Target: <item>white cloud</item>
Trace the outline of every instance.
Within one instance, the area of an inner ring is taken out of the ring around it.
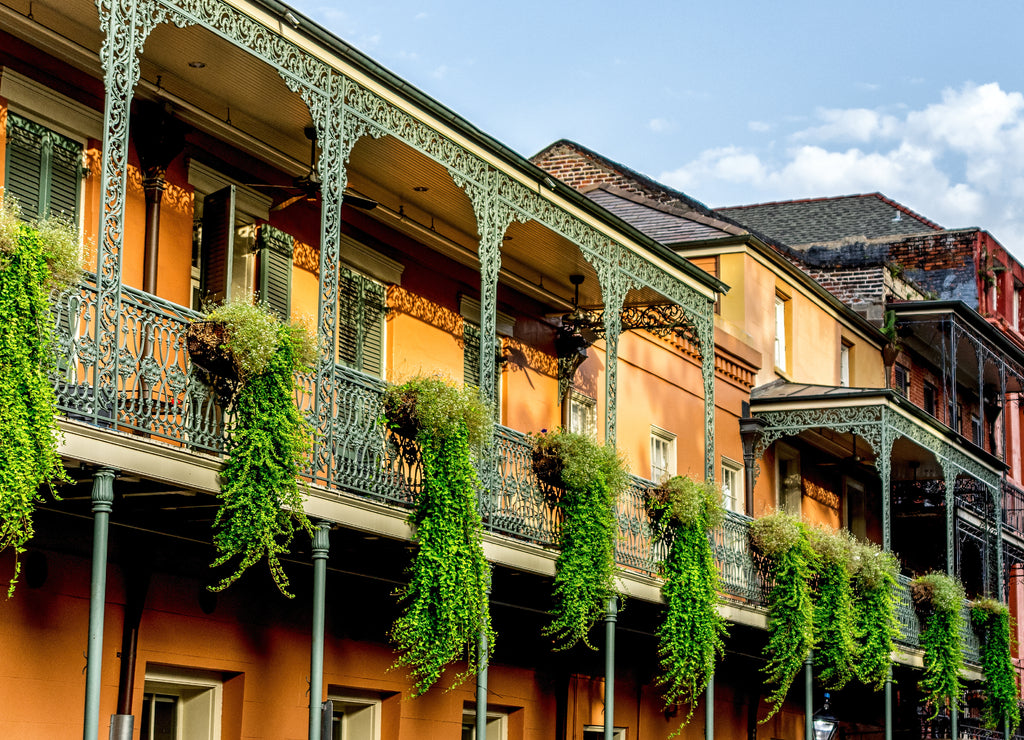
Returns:
[[[432,76],[437,79],[443,79],[447,74],[450,68],[446,65],[442,64],[433,69]]]
[[[747,125],[748,129],[753,132],[762,133],[768,132],[772,130],[773,126],[767,122],[759,121],[749,121]]]
[[[939,101],[914,109],[818,109],[811,120],[792,118],[775,125],[789,131],[787,148],[722,147],[706,150],[684,165],[661,174],[661,179],[702,199],[730,205],[788,199],[880,191],[948,228],[978,226],[992,232],[1003,244],[1024,258],[1024,93],[1002,90],[998,83],[978,84],[968,83],[957,89],[944,90]],[[747,127],[756,131],[768,130],[768,122],[750,122]]]
[[[648,123],[648,128],[655,133],[662,133],[670,131],[674,128],[674,124],[670,120],[663,118],[658,117],[651,119]]]

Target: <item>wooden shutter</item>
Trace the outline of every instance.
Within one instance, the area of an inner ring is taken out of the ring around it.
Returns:
[[[77,225],[82,164],[82,145],[36,123],[12,114],[8,114],[5,194],[15,197],[19,205],[23,220],[36,220],[43,217],[59,217]]]
[[[464,325],[464,384],[468,386],[480,387],[481,360],[481,332],[478,325],[466,321]],[[501,366],[497,361],[501,354],[501,338],[497,337],[495,348],[495,382],[493,400],[500,409]]]
[[[287,321],[290,317],[290,297],[293,261],[294,238],[288,234],[267,224],[260,226],[257,239],[257,248],[259,252],[259,300],[280,318]]]
[[[338,361],[360,371],[380,377],[383,375],[384,346],[384,321],[386,313],[386,291],[384,286],[342,266],[339,269],[338,296]]]
[[[234,231],[235,186],[231,185],[206,196],[203,203],[200,290],[205,301],[219,302],[230,298],[230,288],[232,280],[232,271]]]

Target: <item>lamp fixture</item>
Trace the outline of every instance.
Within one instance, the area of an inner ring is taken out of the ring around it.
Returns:
[[[206,67],[205,62],[196,60],[188,62],[188,67],[195,69],[202,69]]]
[[[415,186],[411,189],[416,192],[426,192],[430,189],[429,188],[425,186]]]
[[[836,717],[832,715],[830,707],[830,692],[825,692],[824,696],[825,702],[821,709],[815,712],[813,716],[813,734],[814,740],[833,740],[836,735],[839,723]]]

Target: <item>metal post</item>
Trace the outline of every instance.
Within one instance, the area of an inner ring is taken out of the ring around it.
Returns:
[[[813,651],[809,651],[804,663],[805,693],[805,740],[813,740],[813,716],[814,712],[813,703]]]
[[[476,738],[482,740],[486,739],[487,716],[488,672],[488,642],[486,630],[480,629],[478,636],[477,654],[478,668],[476,680],[476,714],[475,718]]]
[[[884,725],[885,729],[884,740],[893,740],[893,719],[892,712],[893,708],[892,703],[893,698],[892,691],[893,683],[891,665],[886,679],[884,688],[885,710]]]
[[[115,471],[105,468],[96,472],[93,479],[92,500],[92,510],[94,514],[94,532],[90,597],[86,682],[85,713],[83,732],[83,740],[96,740],[98,733],[100,692],[102,676],[102,659],[109,516],[113,500],[113,482]]]
[[[950,718],[951,720],[951,737],[955,740],[959,738],[958,725],[958,709],[955,699],[951,702]]]
[[[313,605],[311,645],[309,716],[309,740],[321,740],[323,672],[324,654],[326,575],[326,566],[329,553],[329,542],[330,522],[318,522],[314,530],[312,544],[313,576]]]
[[[618,602],[617,597],[613,596],[608,600],[605,621],[606,642],[605,659],[605,703],[604,726],[604,740],[613,740],[614,730],[614,681],[615,659],[615,634]]]
[[[714,736],[714,675],[713,672],[707,683],[705,695],[705,740],[713,740]]]

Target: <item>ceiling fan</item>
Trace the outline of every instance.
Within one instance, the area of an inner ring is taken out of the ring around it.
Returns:
[[[841,467],[864,466],[871,466],[870,462],[858,452],[857,443],[857,436],[854,432],[852,435],[852,450],[851,454],[841,459],[819,463],[818,467]]]
[[[293,193],[279,203],[270,208],[271,212],[281,211],[299,202],[317,203],[321,195],[321,183],[316,170],[317,136],[316,126],[309,125],[304,128],[305,137],[310,141],[310,157],[309,168],[306,174],[294,178],[291,185],[281,185],[261,183],[249,183],[250,186],[267,190],[284,190]],[[364,210],[371,210],[378,205],[377,201],[357,195],[346,190],[343,196],[345,203]]]
[[[601,324],[595,319],[592,313],[579,307],[579,289],[584,280],[584,276],[580,274],[571,274],[568,279],[575,288],[573,303],[573,310],[561,317],[561,324],[558,328],[555,339],[556,352],[559,357],[579,357],[581,361],[587,357],[587,348],[596,342],[600,337]]]

